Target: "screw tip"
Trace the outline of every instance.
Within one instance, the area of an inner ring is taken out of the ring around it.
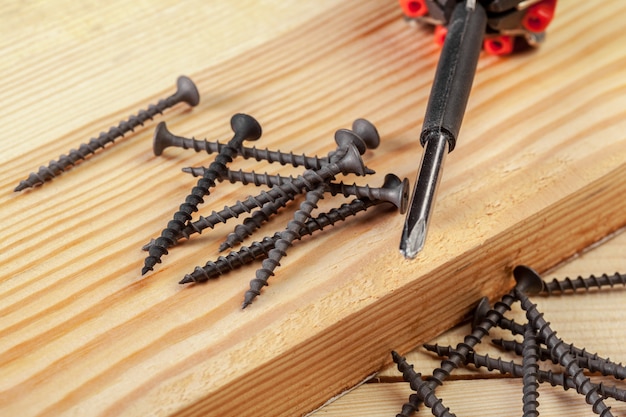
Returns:
[[[144,266],[142,269],[141,274],[142,276],[146,274],[148,272],[153,270],[153,268],[152,267]]]
[[[149,251],[152,246],[154,245],[155,241],[155,239],[151,238],[150,241],[143,246],[142,246],[141,250],[144,251]]]
[[[23,190],[29,187],[28,183],[24,182],[26,181],[22,181],[14,188],[14,192],[18,192]]]
[[[250,305],[256,297],[258,294],[251,290],[247,290],[244,296],[244,300],[242,304],[241,308],[244,309]]]
[[[181,285],[195,282],[195,280],[190,274],[186,274],[184,278],[179,281],[179,285],[180,283]]]

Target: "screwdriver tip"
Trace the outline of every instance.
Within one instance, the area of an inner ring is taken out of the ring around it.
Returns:
[[[425,243],[426,233],[426,218],[419,218],[412,228],[406,223],[402,236],[400,248],[400,251],[405,258],[412,259],[416,257],[419,252],[423,249]]]

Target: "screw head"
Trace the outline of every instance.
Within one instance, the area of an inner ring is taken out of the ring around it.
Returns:
[[[380,137],[378,132],[375,126],[370,122],[368,120],[359,118],[354,121],[352,125],[352,129],[364,142],[368,150],[369,149],[375,149],[379,146],[380,142]]]
[[[347,152],[338,162],[337,160],[337,165],[340,169],[342,173],[347,174],[352,173],[361,176],[363,176],[371,173],[369,169],[366,168],[356,147],[348,144]]]
[[[340,129],[335,132],[335,141],[339,147],[347,147],[352,145],[358,150],[359,154],[363,155],[367,149],[365,143],[362,138],[352,131],[347,129]]]
[[[170,146],[174,143],[174,136],[167,128],[165,122],[159,122],[156,127],[153,136],[153,152],[156,157],[162,154],[163,150]]]
[[[398,209],[401,214],[405,213],[408,205],[409,197],[409,183],[408,179],[401,180],[394,174],[390,173],[385,176],[383,184],[381,188],[389,192],[387,195],[389,199]]]
[[[542,279],[538,273],[531,268],[527,266],[523,265],[519,265],[514,268],[513,273],[514,277],[516,281],[516,288],[523,292],[530,294],[535,294],[540,292],[544,289],[544,284]]]
[[[176,94],[180,96],[181,100],[187,103],[193,107],[199,104],[200,98],[199,92],[195,84],[191,79],[186,76],[180,76],[177,80],[177,90]]]
[[[240,137],[242,141],[247,140],[254,141],[260,138],[262,134],[262,129],[259,123],[256,119],[249,115],[242,113],[237,113],[231,117],[231,121],[230,121],[232,130]]]
[[[477,306],[476,306],[472,320],[472,329],[476,329],[483,321],[490,310],[491,309],[488,297],[482,297],[479,301]]]

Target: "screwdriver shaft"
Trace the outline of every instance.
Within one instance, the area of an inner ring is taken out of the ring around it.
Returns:
[[[485,11],[480,4],[473,1],[457,3],[451,18],[430,94],[420,139],[424,151],[411,202],[403,230],[400,246],[401,253],[407,258],[413,258],[420,252],[424,245],[431,213],[446,154],[454,149],[471,89],[487,21]]]

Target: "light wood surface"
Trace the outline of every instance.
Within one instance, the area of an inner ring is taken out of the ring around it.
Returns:
[[[243,312],[238,309],[256,266],[247,267],[204,285],[187,288],[176,283],[184,274],[218,256],[216,247],[232,228],[222,225],[173,249],[154,273],[141,277],[142,245],[159,233],[196,182],[179,168],[211,162],[210,156],[169,149],[159,158],[151,154],[152,125],[139,130],[40,188],[20,193],[11,191],[28,173],[172,91],[178,74],[190,75],[200,87],[201,104],[192,111],[181,105],[161,117],[175,133],[222,140],[230,138],[229,119],[236,112],[250,113],[261,122],[265,134],[257,145],[322,155],[334,148],[333,132],[361,116],[375,123],[382,137],[381,147],[364,155],[365,164],[377,171],[375,178],[345,178],[378,186],[388,171],[413,181],[422,150],[417,139],[438,53],[427,30],[407,26],[395,1],[337,2],[177,2],[80,4],[60,0],[48,2],[5,2],[0,8],[0,81],[3,93],[0,181],[0,268],[0,415],[243,415],[298,415],[309,411],[390,363],[389,350],[407,351],[459,322],[483,294],[495,298],[511,287],[510,268],[521,262],[545,271],[625,225],[626,100],[623,69],[626,61],[621,17],[626,5],[615,0],[602,7],[562,0],[546,44],[537,51],[508,58],[482,57],[457,149],[448,157],[426,248],[414,262],[402,259],[397,250],[403,216],[381,207],[293,246],[257,302]],[[200,209],[204,215],[258,191],[222,183]],[[232,167],[295,173],[256,162],[236,162]],[[267,226],[265,235],[283,228],[289,212]],[[325,198],[320,212],[346,200]]]

